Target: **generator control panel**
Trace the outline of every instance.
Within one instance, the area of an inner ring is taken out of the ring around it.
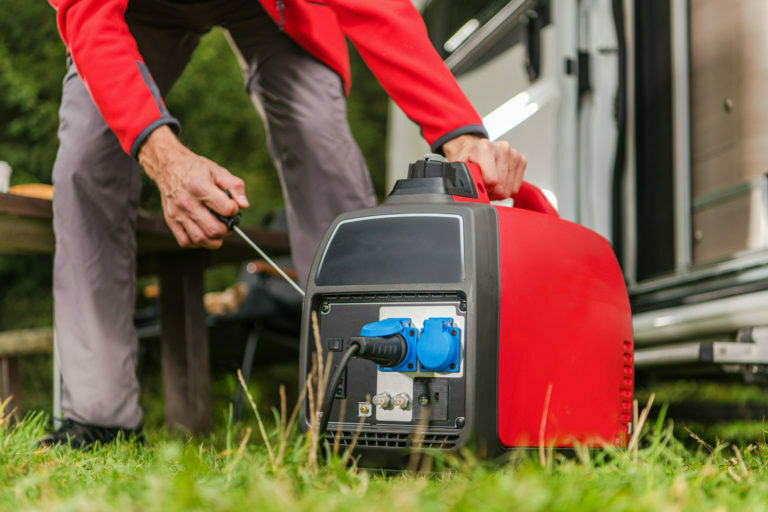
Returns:
[[[335,402],[331,415],[331,423],[337,422],[339,417],[354,425],[361,419],[367,425],[400,425],[427,424],[431,426],[462,427],[465,414],[465,398],[466,308],[455,293],[450,301],[440,297],[420,301],[354,302],[329,300],[321,309],[320,321],[321,337],[330,353],[346,350],[345,341],[355,336],[374,337],[400,336],[406,343],[406,354],[399,363],[388,368],[364,359],[351,359],[341,381],[330,385],[337,385]]]
[[[441,401],[447,404],[449,396],[447,386],[442,395],[439,389],[432,393],[430,388],[442,379],[455,379],[463,377],[463,370],[461,366],[463,350],[462,341],[465,317],[459,316],[456,306],[452,305],[422,305],[380,306],[379,315],[383,322],[391,318],[408,318],[412,330],[418,332],[418,337],[413,344],[415,364],[415,369],[402,368],[396,369],[377,368],[376,381],[376,392],[373,398],[376,419],[380,421],[411,422],[414,418],[414,407],[419,410],[443,406]],[[396,406],[393,399],[385,408],[375,404],[387,397],[400,397]],[[425,379],[429,379],[433,385],[425,387]]]

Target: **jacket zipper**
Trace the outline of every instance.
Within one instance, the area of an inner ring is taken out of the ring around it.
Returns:
[[[284,11],[284,0],[276,0],[276,5],[279,15],[279,21],[278,26],[281,31],[283,30],[284,24],[283,9]]]

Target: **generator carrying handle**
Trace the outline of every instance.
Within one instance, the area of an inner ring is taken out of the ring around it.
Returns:
[[[513,195],[514,207],[546,214],[559,218],[558,212],[539,188],[534,185],[527,182],[523,181],[517,194]]]
[[[514,201],[514,208],[518,208],[545,214],[559,218],[559,214],[540,189],[531,183],[523,181],[519,190],[512,198]],[[478,199],[482,202],[490,202],[487,190],[484,184],[479,166],[477,164],[466,162],[467,167],[469,170],[478,192]]]

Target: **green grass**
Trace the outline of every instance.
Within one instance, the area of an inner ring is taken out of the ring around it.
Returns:
[[[768,446],[762,441],[740,446],[743,465],[732,446],[722,442],[714,447],[677,438],[671,421],[660,420],[647,424],[637,453],[617,449],[582,451],[570,457],[555,453],[543,467],[536,452],[513,452],[502,464],[491,464],[468,457],[438,459],[435,464],[450,471],[426,476],[410,474],[389,476],[347,468],[336,457],[313,472],[308,464],[303,438],[294,432],[283,464],[273,469],[254,423],[235,425],[225,421],[210,437],[192,439],[174,436],[158,428],[148,429],[146,446],[124,441],[82,453],[62,446],[46,451],[37,450],[36,441],[43,432],[44,418],[40,413],[28,415],[21,423],[0,425],[0,509],[5,510],[149,511],[206,510],[219,511],[368,510],[512,510],[516,511],[633,510],[765,510],[768,496]]]

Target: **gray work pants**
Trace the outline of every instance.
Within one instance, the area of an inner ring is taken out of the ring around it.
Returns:
[[[73,65],[64,79],[59,132],[60,144],[53,172],[56,249],[54,271],[55,327],[63,381],[63,417],[90,424],[134,428],[143,422],[136,375],[137,338],[132,319],[135,301],[136,245],[134,230],[140,186],[140,167],[122,149],[94,105]],[[306,278],[315,249],[332,219],[341,212],[374,205],[375,198],[364,160],[351,134],[346,117],[346,106],[340,77],[281,33],[256,0],[230,1],[225,0],[185,5],[155,0],[131,0],[125,17],[140,51],[162,94],[166,95],[184,69],[201,36],[216,24],[226,29],[246,74],[247,89],[266,124],[269,150],[278,169],[285,197],[294,262],[302,283]]]

